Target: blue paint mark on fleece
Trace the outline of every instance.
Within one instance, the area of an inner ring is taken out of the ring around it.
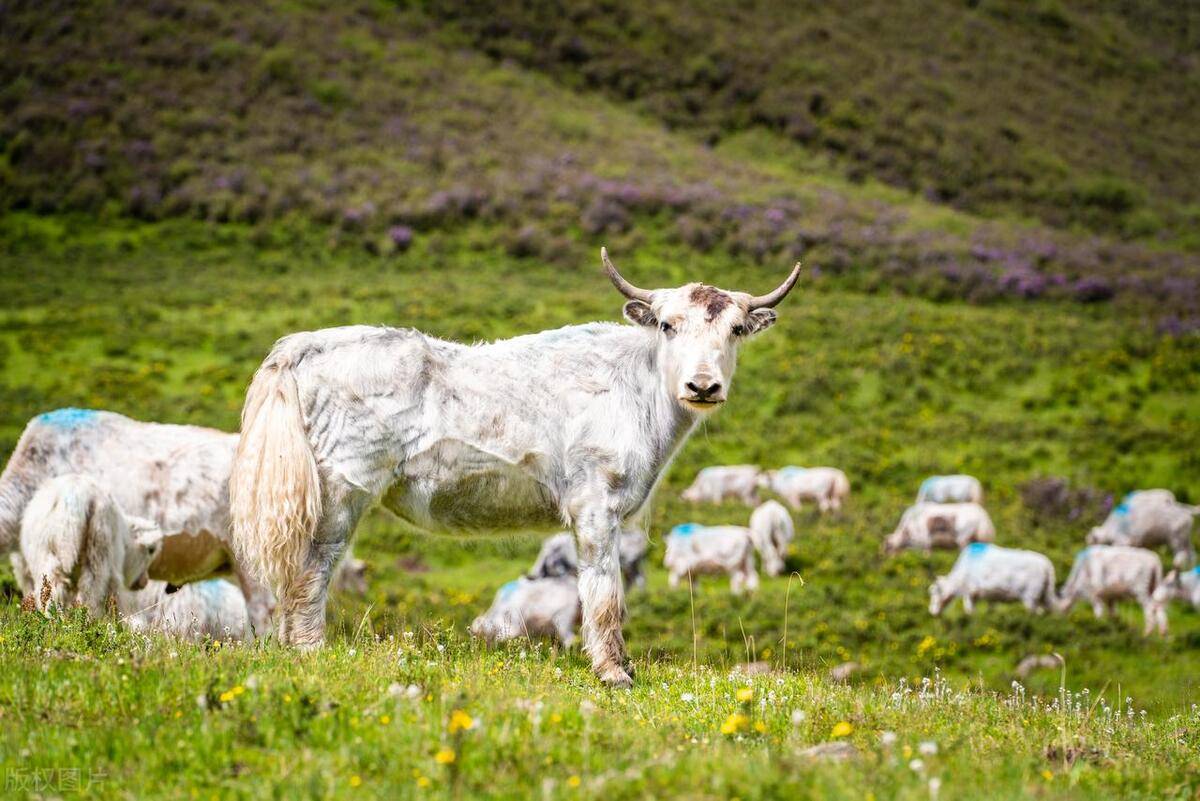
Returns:
[[[1196,574],[1198,576],[1200,576],[1200,565],[1198,565],[1192,569],[1192,572]]]
[[[989,548],[989,544],[981,542],[972,542],[965,548],[968,558],[977,558],[982,556]]]
[[[1129,503],[1138,492],[1130,492],[1122,499],[1121,503],[1114,508],[1113,512],[1116,516],[1123,517],[1129,514],[1130,508]]]
[[[73,408],[65,408],[41,414],[36,418],[39,423],[61,429],[68,430],[94,423],[97,413],[93,410]]]
[[[198,591],[209,600],[214,600],[221,594],[224,581],[221,579],[211,579],[195,583]]]
[[[680,536],[688,536],[698,531],[702,527],[698,524],[694,523],[684,523],[676,526],[672,528],[670,534]]]
[[[499,596],[501,600],[506,599],[515,592],[520,582],[519,578],[518,580],[513,580],[501,586],[499,590]]]
[[[1081,561],[1086,558],[1092,547],[1089,546],[1078,552],[1075,557],[1074,562],[1077,563]]]
[[[786,466],[777,471],[782,475],[786,476],[791,475],[798,475],[807,472],[807,468],[792,466]]]

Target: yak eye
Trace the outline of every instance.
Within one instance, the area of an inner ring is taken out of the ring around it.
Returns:
[[[660,328],[662,332],[667,333],[672,332],[673,328],[670,323],[664,321],[660,323]]]
[[[741,324],[733,326],[732,330],[732,334],[737,337],[745,336],[745,327]]]

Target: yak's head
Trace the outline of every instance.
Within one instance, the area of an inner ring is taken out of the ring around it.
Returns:
[[[128,530],[128,537],[125,544],[123,570],[123,582],[125,587],[135,590],[142,590],[148,582],[148,569],[161,550],[164,533],[154,521],[134,516],[127,516]]]
[[[738,347],[744,339],[771,326],[777,320],[774,308],[792,289],[801,271],[799,262],[781,285],[766,295],[756,296],[697,283],[675,288],[647,290],[633,286],[620,275],[602,247],[601,254],[604,268],[616,287],[628,300],[624,307],[624,315],[630,322],[656,330],[659,343],[660,360],[668,386],[682,406],[692,411],[709,412],[726,400],[735,368]]]

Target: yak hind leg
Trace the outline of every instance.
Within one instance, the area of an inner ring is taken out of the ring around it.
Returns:
[[[370,500],[366,493],[346,487],[327,487],[324,493],[323,504],[324,514],[316,529],[314,539],[309,545],[301,571],[280,591],[278,600],[279,622],[279,637],[281,641],[304,650],[315,649],[324,644],[326,607],[330,583],[353,534],[358,521]]]

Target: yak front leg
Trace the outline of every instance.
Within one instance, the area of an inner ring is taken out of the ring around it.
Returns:
[[[577,516],[575,528],[580,562],[578,583],[582,610],[582,624],[581,631],[584,651],[591,657],[593,669],[602,682],[613,687],[630,687],[633,681],[625,668],[626,656],[622,630],[624,603],[618,552],[619,517],[603,503],[589,505]]]

